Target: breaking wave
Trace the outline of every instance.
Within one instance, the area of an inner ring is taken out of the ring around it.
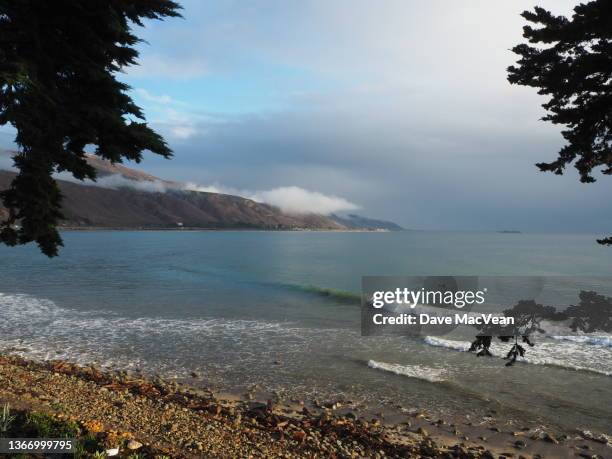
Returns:
[[[566,341],[583,344],[594,346],[599,346],[612,348],[612,337],[608,336],[597,336],[572,335],[568,336],[551,336],[552,339],[562,341]]]
[[[124,317],[109,311],[81,311],[60,307],[52,301],[23,294],[0,294],[0,350],[38,360],[62,359],[81,364],[94,363],[106,368],[149,368],[159,372],[182,373],[186,368],[193,369],[195,358],[204,351],[211,356],[229,354],[237,361],[255,361],[267,352],[255,349],[256,343],[281,343],[296,347],[303,341],[302,330],[287,323],[218,318],[175,319],[152,317]]]
[[[585,346],[583,341],[562,343],[548,341],[536,342],[535,347],[528,347],[526,357],[518,357],[518,361],[530,364],[550,366],[570,370],[594,373],[606,376],[612,376],[612,350],[608,348],[600,348],[596,350],[591,346]],[[472,344],[467,341],[451,340],[430,336],[426,336],[423,340],[426,345],[462,352],[467,352]],[[494,341],[490,349],[493,356],[501,358],[505,356],[509,346],[505,343],[499,343]]]
[[[367,363],[368,367],[378,370],[394,373],[394,374],[424,380],[430,382],[441,382],[446,380],[446,371],[442,369],[438,369],[419,365],[404,365],[391,363],[379,362],[370,359]]]

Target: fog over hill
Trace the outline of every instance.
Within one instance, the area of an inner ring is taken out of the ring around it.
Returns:
[[[334,214],[329,216],[313,212],[287,212],[276,206],[239,196],[208,191],[203,187],[166,180],[118,164],[114,164],[89,154],[87,160],[98,172],[96,183],[78,181],[67,174],[57,174],[57,179],[64,198],[62,210],[65,218],[61,225],[65,227],[84,228],[129,228],[152,229],[158,228],[263,229],[313,229],[330,230],[361,229],[389,229],[384,226],[368,225],[361,227],[348,216],[345,222]],[[0,182],[0,190],[8,188],[15,175],[5,151],[0,165]],[[6,218],[6,210],[0,207],[0,218]],[[321,195],[314,197],[320,200],[331,198]],[[333,206],[333,202],[322,201],[323,205]]]

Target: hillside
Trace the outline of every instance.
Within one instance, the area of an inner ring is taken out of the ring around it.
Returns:
[[[404,228],[393,222],[383,220],[379,220],[360,216],[354,214],[350,214],[346,216],[339,216],[331,213],[330,218],[337,223],[349,229],[385,230],[390,231],[402,231]]]
[[[126,187],[115,189],[110,189],[58,180],[59,186],[64,197],[63,210],[66,219],[61,225],[67,227],[136,228],[175,228],[180,227],[207,228],[314,229],[343,229],[343,227],[325,216],[317,215],[292,216],[283,214],[276,208],[239,197],[220,194],[177,190],[169,190],[165,192],[148,192]],[[0,189],[7,189],[15,174],[7,171],[0,171]]]
[[[228,228],[261,229],[321,229],[334,230],[385,229],[394,230],[402,228],[394,224],[352,215],[345,217],[311,214],[288,214],[273,206],[237,196],[215,193],[185,190],[180,182],[164,180],[149,174],[117,164],[112,164],[95,156],[88,155],[87,160],[97,170],[99,179],[96,185],[63,180],[57,180],[64,198],[62,211],[66,219],[61,223],[63,227],[86,228],[136,228],[143,229],[166,228],[206,228],[217,229]],[[7,189],[16,173],[2,169],[0,164],[0,190]],[[9,159],[10,152],[0,150],[0,159]],[[0,221],[7,216],[6,210],[0,206]]]

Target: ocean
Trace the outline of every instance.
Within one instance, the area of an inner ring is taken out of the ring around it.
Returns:
[[[0,249],[0,349],[36,359],[62,359],[183,379],[195,371],[206,384],[222,391],[242,391],[254,384],[285,397],[349,400],[370,405],[390,404],[429,409],[441,413],[495,413],[570,428],[579,427],[609,432],[612,424],[612,336],[599,333],[594,336],[549,335],[536,339],[536,344],[519,363],[507,369],[502,358],[478,358],[467,351],[469,341],[432,336],[412,337],[362,337],[360,333],[360,284],[363,275],[473,275],[612,276],[612,249],[596,245],[594,235],[421,232],[382,233],[215,231],[85,231],[63,233],[65,244],[59,257],[47,260],[34,246]],[[502,357],[508,345],[494,344],[493,353]]]

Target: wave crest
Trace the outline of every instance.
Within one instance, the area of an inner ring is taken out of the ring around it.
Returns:
[[[404,365],[391,363],[379,362],[370,359],[367,363],[368,367],[378,370],[394,373],[394,374],[424,380],[430,382],[441,382],[446,380],[445,376],[446,374],[446,370],[428,367],[420,365]]]

